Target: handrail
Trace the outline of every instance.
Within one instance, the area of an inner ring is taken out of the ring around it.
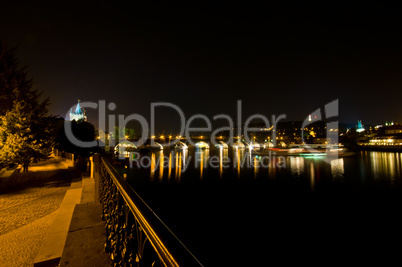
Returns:
[[[101,157],[100,170],[101,195],[100,200],[104,207],[103,212],[103,216],[106,222],[107,236],[105,247],[111,254],[112,261],[119,266],[132,266],[135,260],[139,266],[146,262],[146,258],[152,258],[148,263],[154,266],[155,262],[159,262],[163,266],[172,267],[183,266],[203,266],[194,256],[172,233],[142,199],[126,182],[117,172],[105,158]],[[157,257],[151,257],[145,254],[147,244],[150,244]]]

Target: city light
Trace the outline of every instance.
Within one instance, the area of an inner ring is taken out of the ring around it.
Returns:
[[[400,262],[399,246],[402,218],[399,213],[402,195],[402,34],[402,1],[365,1],[275,2],[195,1],[184,4],[173,1],[124,1],[97,1],[46,5],[33,1],[2,1],[0,13],[0,266],[275,266],[278,262],[290,266],[338,263],[374,263],[376,257],[383,262]]]

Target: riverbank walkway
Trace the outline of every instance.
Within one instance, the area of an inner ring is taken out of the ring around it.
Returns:
[[[0,176],[0,266],[110,266],[110,257],[104,252],[103,247],[105,236],[104,223],[100,220],[101,210],[101,205],[94,202],[94,183],[93,178],[83,176],[73,165],[71,161],[59,158],[53,158],[46,161],[31,165],[28,173],[20,173],[14,170],[3,171]]]

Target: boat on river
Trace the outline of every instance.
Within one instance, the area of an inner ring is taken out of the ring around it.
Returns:
[[[314,148],[307,146],[291,148],[271,148],[267,150],[261,151],[253,151],[253,154],[260,155],[269,155],[273,154],[279,156],[293,156],[314,157],[318,157],[335,156],[342,157],[355,155],[356,153],[348,150],[342,147],[332,147]]]

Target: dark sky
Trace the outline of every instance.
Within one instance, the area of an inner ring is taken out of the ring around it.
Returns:
[[[115,1],[89,1],[54,3],[3,1],[0,5],[0,39],[17,48],[21,65],[28,65],[29,74],[34,78],[34,86],[51,98],[50,113],[64,115],[77,100],[92,101],[104,100],[116,103],[117,107],[114,114],[128,114],[137,113],[148,116],[151,102],[159,101],[172,102],[181,107],[187,116],[198,113],[211,117],[219,112],[235,116],[236,100],[242,100],[244,117],[253,113],[261,113],[268,116],[285,113],[290,120],[300,120],[316,109],[335,99],[340,100],[340,121],[354,123],[360,118],[364,124],[381,123],[386,120],[402,122],[402,29],[402,5],[396,1],[350,1],[346,4],[336,1],[287,3],[279,5],[242,3],[229,1],[223,2],[190,1],[184,5],[173,0],[161,5],[142,6]],[[173,111],[160,109],[157,122],[164,129],[171,132],[178,119]],[[96,111],[88,110],[89,121],[97,125]]]

